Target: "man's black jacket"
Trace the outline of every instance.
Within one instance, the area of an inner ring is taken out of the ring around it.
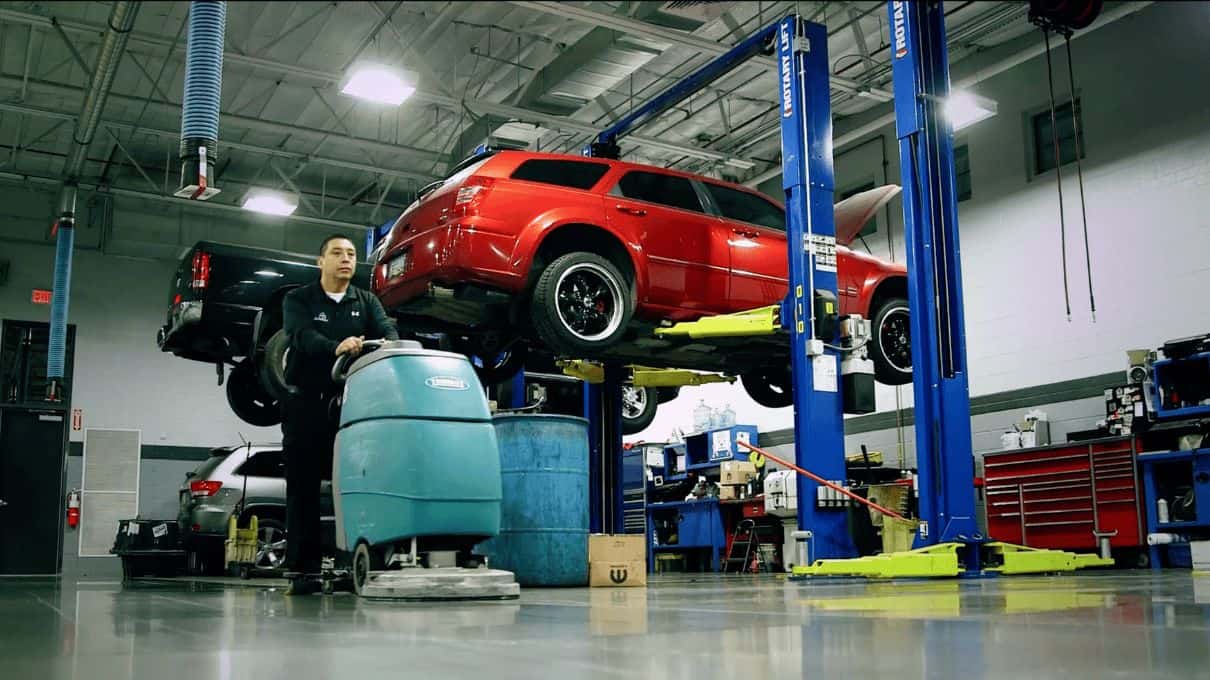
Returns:
[[[304,396],[334,395],[336,388],[329,376],[336,358],[335,351],[340,342],[351,336],[362,336],[368,339],[399,340],[399,334],[394,323],[387,315],[380,301],[369,292],[350,285],[343,299],[338,303],[329,297],[317,281],[293,290],[285,296],[283,304],[284,329],[290,340],[290,353],[287,368],[287,376],[290,383],[299,388]]]

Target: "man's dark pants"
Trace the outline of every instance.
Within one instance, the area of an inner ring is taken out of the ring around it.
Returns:
[[[283,443],[286,461],[287,512],[286,518],[287,547],[285,564],[288,571],[307,573],[319,573],[322,561],[322,547],[320,493],[321,481],[331,479],[332,472],[334,441],[338,425],[329,415],[328,398],[309,395],[291,397],[286,400],[283,416]]]

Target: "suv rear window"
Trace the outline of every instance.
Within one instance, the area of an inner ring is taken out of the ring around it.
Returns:
[[[631,171],[622,177],[617,186],[622,196],[629,198],[696,212],[704,212],[701,202],[690,181],[683,177],[643,171]]]
[[[241,465],[236,474],[256,477],[285,478],[285,462],[282,452],[277,450],[263,450],[253,454],[251,458]]]
[[[576,189],[587,190],[595,185],[610,168],[607,164],[567,160],[545,159],[532,159],[524,162],[512,173],[511,179],[537,182]]]
[[[775,204],[763,198],[750,193],[707,182],[705,186],[724,217],[785,232],[785,212]]]

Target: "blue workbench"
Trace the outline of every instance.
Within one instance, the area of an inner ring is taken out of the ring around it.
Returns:
[[[726,545],[726,537],[724,533],[718,498],[673,502],[654,503],[647,505],[647,525],[650,532],[647,542],[647,563],[649,572],[654,570],[655,554],[659,552],[683,552],[696,549],[710,549],[712,571],[719,572],[720,554]],[[669,515],[671,511],[677,511],[677,543],[655,545],[656,534],[655,515]]]

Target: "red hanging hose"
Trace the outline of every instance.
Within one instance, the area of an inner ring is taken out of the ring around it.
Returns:
[[[885,515],[899,520],[910,521],[902,515],[857,495],[783,459],[760,448],[743,441],[736,442],[748,450],[758,453],[771,460],[796,472],[862,503],[876,510]]]

